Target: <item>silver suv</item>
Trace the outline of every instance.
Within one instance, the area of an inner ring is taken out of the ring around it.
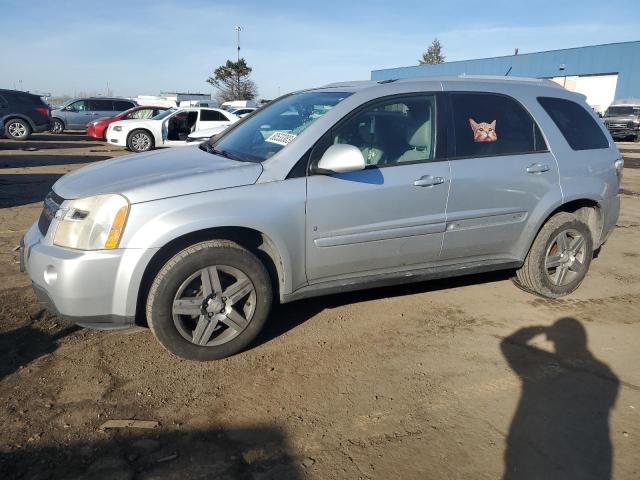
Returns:
[[[146,321],[160,344],[178,356],[198,360],[220,359],[244,349],[263,328],[274,300],[283,303],[319,295],[502,269],[515,269],[514,282],[523,289],[552,299],[571,293],[584,280],[595,249],[600,247],[615,226],[619,211],[618,191],[623,162],[610,136],[583,98],[548,81],[529,79],[435,77],[382,82],[352,82],[293,93],[267,105],[210,140],[194,146],[115,159],[80,169],[59,180],[45,199],[42,217],[25,235],[21,256],[40,302],[52,311],[85,326],[117,329]]]

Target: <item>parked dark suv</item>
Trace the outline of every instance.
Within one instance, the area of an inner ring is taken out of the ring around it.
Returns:
[[[50,108],[39,96],[26,92],[11,90],[0,89],[0,119],[4,124],[4,132],[7,137],[16,140],[25,140],[29,138],[32,133],[36,133],[48,131],[50,127]]]

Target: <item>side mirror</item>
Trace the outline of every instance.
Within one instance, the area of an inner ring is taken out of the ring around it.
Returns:
[[[71,106],[66,106],[68,107],[64,108],[65,111],[74,112],[75,110],[75,108]]]
[[[364,170],[366,166],[365,160],[360,150],[356,146],[345,144],[336,144],[329,147],[325,152],[314,169],[314,173],[326,174],[337,173],[346,173]]]

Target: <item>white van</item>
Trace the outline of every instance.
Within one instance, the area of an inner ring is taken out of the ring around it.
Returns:
[[[214,108],[218,108],[219,104],[216,100],[185,100],[179,102],[179,108],[188,107],[197,107]]]
[[[236,100],[232,101],[228,101],[224,103],[219,107],[225,110],[235,109],[249,107],[256,107],[256,102],[252,100]]]

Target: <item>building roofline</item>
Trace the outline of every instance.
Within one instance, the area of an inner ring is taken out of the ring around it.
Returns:
[[[562,52],[581,49],[602,47],[616,45],[622,45],[636,43],[640,45],[640,40],[632,40],[634,41],[615,42],[593,45],[587,45],[575,47],[570,47],[562,49],[546,50],[541,51],[515,54],[489,57],[476,58],[452,61],[441,64],[432,64],[435,65],[441,65],[445,64],[447,65],[479,61],[527,56],[548,53]],[[433,66],[430,64],[421,64],[417,65],[412,65],[375,69],[370,72],[386,71],[403,68],[422,67],[426,67]]]

